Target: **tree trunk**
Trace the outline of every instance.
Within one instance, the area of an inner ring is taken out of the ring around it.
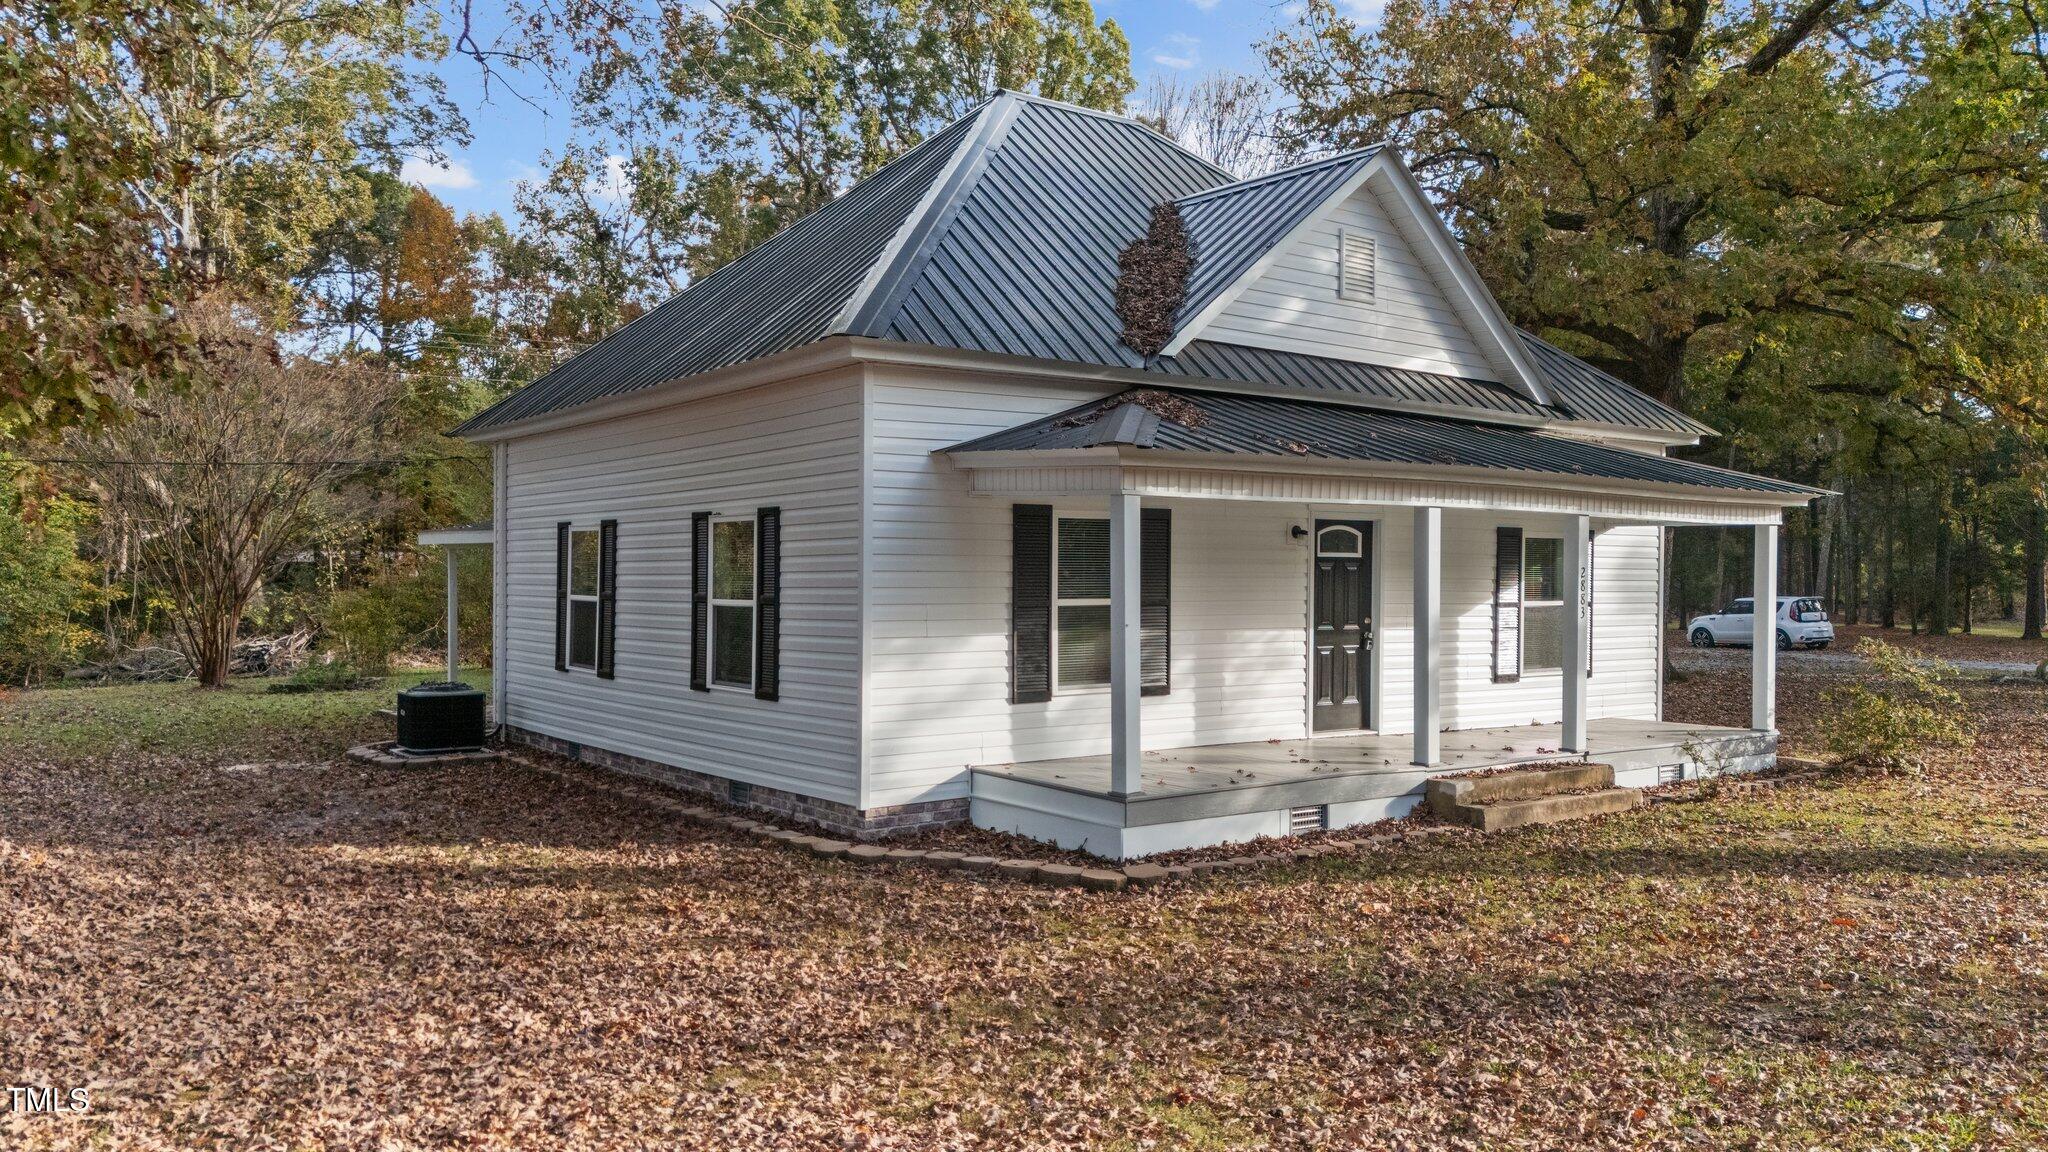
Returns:
[[[1929,597],[1928,630],[1935,635],[1947,635],[1953,627],[1953,535],[1950,522],[1948,493],[1945,489],[1937,506],[1934,526],[1933,571]]]
[[[1888,486],[1884,512],[1883,537],[1884,561],[1884,581],[1881,611],[1881,623],[1884,628],[1891,629],[1896,626],[1896,589],[1897,585],[1896,540],[1897,509],[1894,491]]]
[[[2023,639],[2038,640],[2043,638],[2044,610],[2048,610],[2048,511],[2037,501],[2030,507],[2023,540],[2024,604]]]

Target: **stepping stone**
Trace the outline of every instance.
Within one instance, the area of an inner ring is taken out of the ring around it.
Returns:
[[[925,860],[935,867],[942,869],[958,869],[967,855],[963,852],[948,850],[936,850],[926,854]]]
[[[1036,878],[1041,882],[1053,885],[1077,885],[1080,881],[1083,871],[1080,867],[1061,863],[1047,863],[1040,866]]]
[[[1042,866],[1039,862],[1020,858],[1000,860],[995,867],[999,873],[1008,877],[1020,879],[1032,879]]]
[[[995,857],[984,855],[969,855],[961,857],[957,866],[964,871],[977,872],[989,872],[995,870],[999,862]]]
[[[889,850],[876,845],[868,844],[855,844],[849,848],[846,854],[848,858],[862,862],[878,862],[887,858]]]
[[[923,859],[927,854],[927,850],[903,848],[898,847],[887,849],[887,859],[893,862],[902,862]]]
[[[1167,867],[1149,863],[1136,863],[1124,867],[1123,873],[1131,884],[1142,887],[1148,887],[1164,882],[1172,874]]]
[[[828,839],[813,839],[808,846],[813,854],[820,857],[840,857],[846,855],[853,846],[848,842]]]
[[[1122,872],[1096,868],[1080,870],[1079,881],[1084,887],[1098,891],[1119,891],[1125,887],[1127,880]]]

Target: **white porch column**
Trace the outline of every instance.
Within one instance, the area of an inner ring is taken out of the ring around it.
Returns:
[[[1778,551],[1778,527],[1774,524],[1757,524],[1754,529],[1752,666],[1752,728],[1761,731],[1775,731],[1776,614]]]
[[[1442,509],[1437,507],[1417,507],[1414,516],[1413,546],[1414,624],[1414,763],[1419,766],[1433,766],[1440,762],[1441,702],[1440,698],[1441,646],[1441,575]]]
[[[1129,796],[1141,793],[1140,544],[1140,497],[1133,493],[1119,493],[1111,498],[1109,519],[1111,664],[1110,669],[1111,790],[1114,795]]]
[[[1565,612],[1566,624],[1562,654],[1562,727],[1561,748],[1567,752],[1588,753],[1588,647],[1590,640],[1590,623],[1585,610],[1585,589],[1591,560],[1589,538],[1590,518],[1581,514],[1563,517],[1563,548],[1561,588],[1566,596],[1573,598],[1572,610]]]
[[[458,579],[457,556],[455,545],[444,546],[446,610],[446,648],[447,680],[454,683],[458,677]]]

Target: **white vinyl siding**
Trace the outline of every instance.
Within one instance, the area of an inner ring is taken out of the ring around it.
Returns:
[[[969,495],[969,477],[934,450],[1073,406],[1102,392],[940,378],[933,374],[876,368],[871,373],[865,701],[868,804],[878,806],[965,795],[967,766],[1100,754],[1108,748],[1108,700],[1102,692],[1058,692],[1046,703],[1014,705],[1008,701],[1011,501]],[[1142,741],[1148,750],[1304,736],[1310,549],[1288,531],[1317,517],[1375,521],[1379,730],[1412,732],[1412,510],[1176,499],[1146,502],[1173,510],[1172,695],[1142,700]],[[1493,528],[1505,522],[1556,534],[1556,519],[1474,511],[1446,513],[1444,571],[1444,720],[1457,729],[1558,720],[1562,687],[1557,671],[1533,673],[1520,684],[1494,685],[1490,673]],[[1602,527],[1596,546],[1595,674],[1589,691],[1592,717],[1656,718],[1657,531],[1654,527]],[[1047,497],[1059,515],[1087,514],[1074,498]]]
[[[517,440],[506,444],[504,673],[507,723],[570,741],[711,774],[853,805],[858,799],[858,734],[861,388],[858,369],[758,388]],[[689,689],[691,512],[746,518],[767,505],[782,508],[782,626],[780,700],[763,701],[744,691],[695,692]],[[618,519],[615,680],[566,675],[553,669],[555,523],[592,524],[601,516]]]
[[[869,803],[877,806],[966,795],[968,766],[1101,753],[1108,749],[1108,696],[1100,691],[1056,694],[1046,703],[1013,705],[1008,700],[1011,533],[1010,501],[969,496],[969,476],[933,451],[1104,395],[1106,390],[943,379],[931,374],[876,368],[871,387],[873,456],[869,481],[866,714]],[[1285,542],[1286,518],[1271,507],[1191,500],[1160,503],[1172,509],[1171,694],[1141,701],[1144,746],[1158,748],[1299,736],[1305,722],[1306,552]],[[1062,514],[1091,512],[1070,499],[1046,498]]]
[[[1502,379],[1456,306],[1368,183],[1279,255],[1247,289],[1199,333],[1199,339],[1373,363],[1476,379]],[[1360,241],[1371,241],[1373,289],[1368,297],[1356,298],[1343,270],[1343,249],[1349,236],[1355,253]]]

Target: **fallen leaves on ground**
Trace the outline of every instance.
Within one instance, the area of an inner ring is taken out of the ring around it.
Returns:
[[[189,708],[222,706],[201,694],[101,699],[111,727],[93,752],[88,716],[48,743],[17,719],[47,705],[35,692],[1,700],[0,801],[0,1082],[91,1087],[93,1108],[78,1116],[0,1116],[0,1145],[28,1148],[777,1148],[1690,1148],[2037,1147],[2048,1140],[2048,706],[2048,693],[2022,684],[1969,687],[1984,741],[1926,778],[1828,781],[1514,834],[1452,838],[1114,896],[818,860],[675,821],[604,791],[511,765],[397,773],[346,764],[337,752],[376,727],[366,710],[263,714],[211,750],[191,746]],[[1737,722],[1748,711],[1745,676],[1704,672],[1671,687],[1673,717]],[[1795,739],[1818,730],[1818,686],[1788,672],[1780,708]],[[163,742],[132,730],[154,715],[181,735]]]

